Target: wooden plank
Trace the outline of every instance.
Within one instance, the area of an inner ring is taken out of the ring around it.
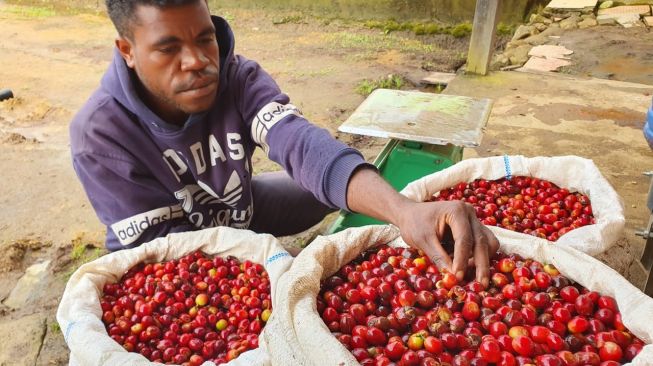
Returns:
[[[473,27],[467,61],[467,72],[482,75],[487,75],[489,64],[491,60],[499,14],[500,0],[477,0],[476,5]]]

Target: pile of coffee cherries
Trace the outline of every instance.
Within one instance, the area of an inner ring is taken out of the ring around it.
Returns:
[[[550,241],[556,241],[561,236],[574,229],[595,223],[590,200],[586,195],[577,192],[573,193],[565,188],[561,188],[548,181],[531,177],[518,176],[508,179],[504,178],[492,181],[478,179],[470,183],[462,182],[451,188],[445,189],[437,193],[432,197],[431,201],[439,201],[462,200],[470,204],[474,207],[477,217],[486,225],[495,226],[544,238]]]
[[[124,347],[127,351],[140,353],[151,361],[195,366],[209,360],[218,364],[225,363],[237,357],[243,352],[258,347],[258,336],[271,314],[270,283],[269,278],[262,265],[247,261],[241,262],[233,257],[222,258],[218,257],[210,258],[200,252],[195,252],[179,259],[163,263],[139,264],[126,273],[118,284],[105,284],[101,299],[102,319],[111,338]]]
[[[413,249],[382,246],[365,253],[324,281],[317,299],[317,309],[328,328],[362,365],[443,366],[527,365],[546,366],[615,366],[633,359],[643,349],[643,342],[625,328],[614,299],[583,288],[561,275],[553,265],[504,254],[492,261],[490,286],[486,289],[478,282],[459,283],[453,274],[439,270],[424,254]],[[474,278],[471,268],[466,278]]]

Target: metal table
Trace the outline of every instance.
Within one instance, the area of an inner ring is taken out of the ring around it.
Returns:
[[[444,169],[462,160],[463,147],[479,147],[491,111],[492,101],[488,99],[481,99],[450,95],[383,89],[376,89],[339,128],[340,132],[390,139],[374,162],[382,176],[397,190],[401,190],[409,183],[424,176]],[[347,228],[382,223],[366,216],[341,211],[340,215],[331,226],[328,232],[333,233]]]

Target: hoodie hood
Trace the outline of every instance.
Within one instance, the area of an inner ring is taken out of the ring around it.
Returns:
[[[137,92],[138,78],[134,70],[128,67],[116,47],[111,65],[101,81],[101,88],[111,95],[125,108],[140,119],[147,127],[155,132],[175,132],[184,129],[202,119],[207,113],[191,114],[182,127],[166,122],[153,112],[142,100]],[[234,38],[232,30],[225,19],[217,16],[210,16],[216,29],[216,38],[219,46],[220,58],[220,82],[216,100],[227,87],[227,75],[229,63],[234,59]]]

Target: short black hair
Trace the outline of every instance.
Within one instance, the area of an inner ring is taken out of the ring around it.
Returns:
[[[192,4],[201,0],[105,0],[108,14],[119,34],[124,37],[131,37],[131,23],[134,19],[137,6],[154,6],[158,8],[162,8]]]

